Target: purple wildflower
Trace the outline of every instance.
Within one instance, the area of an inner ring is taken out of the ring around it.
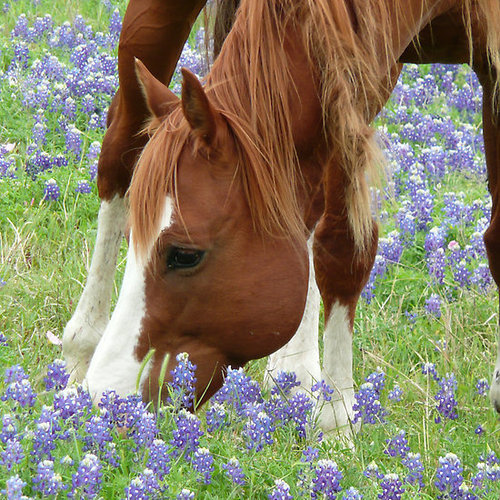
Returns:
[[[379,394],[375,389],[371,382],[368,382],[361,385],[359,391],[355,393],[356,402],[353,406],[354,413],[353,423],[357,423],[360,419],[365,424],[373,424],[383,422],[386,412],[382,406],[379,399]]]
[[[237,458],[233,457],[227,463],[222,465],[222,469],[223,469],[227,477],[230,478],[233,483],[237,485],[243,485],[246,483],[244,474]]]
[[[460,498],[460,487],[463,482],[463,468],[457,456],[453,453],[449,453],[444,457],[439,457],[439,465],[436,472],[436,479],[434,484],[439,491],[446,494],[451,498]]]
[[[148,500],[151,498],[156,498],[160,489],[160,485],[157,478],[151,469],[146,468],[140,475],[132,479],[128,487],[125,488],[125,494],[127,499],[142,500]]]
[[[170,471],[170,456],[168,452],[168,448],[166,444],[163,440],[159,439],[155,439],[152,443],[149,448],[149,456],[146,465],[146,467],[150,469],[157,475],[161,482]]]
[[[483,396],[487,394],[487,392],[490,388],[488,381],[484,378],[482,378],[477,381],[476,386],[477,394]]]
[[[7,413],[2,416],[2,428],[0,432],[0,442],[6,443],[12,439],[17,439],[17,427],[15,419],[13,415],[9,413]]]
[[[343,493],[342,500],[362,500],[363,497],[361,493],[357,492],[359,491],[353,487],[351,487]]]
[[[60,359],[55,359],[52,363],[48,365],[47,375],[44,379],[46,390],[54,389],[58,391],[66,388],[67,383],[69,379],[69,374],[66,370],[66,362]]]
[[[290,494],[290,487],[285,481],[281,479],[276,479],[274,487],[272,491],[268,496],[268,500],[291,500],[294,498]]]
[[[221,404],[216,402],[212,402],[210,406],[206,412],[206,416],[207,430],[212,433],[222,428],[228,424],[227,413],[225,407]]]
[[[385,386],[385,378],[386,376],[379,366],[376,371],[368,375],[365,379],[366,382],[373,384],[373,387],[379,396]]]
[[[202,447],[197,450],[193,455],[191,462],[194,470],[198,472],[200,476],[198,479],[199,482],[203,482],[205,484],[210,484],[212,475],[214,468],[214,459],[212,455],[208,449]]]
[[[294,388],[300,386],[300,381],[298,381],[295,372],[290,372],[280,371],[274,380],[275,386],[271,390],[271,394],[280,394],[286,396],[288,396]]]
[[[172,438],[170,444],[175,447],[174,456],[178,456],[184,452],[189,457],[199,446],[199,439],[203,434],[201,428],[199,419],[196,416],[182,408],[176,416],[175,421],[176,428],[174,429]]]
[[[26,484],[19,476],[17,473],[16,475],[9,478],[6,482],[6,489],[1,491],[0,492],[6,496],[7,500],[20,500],[27,497],[22,496],[22,490]]]
[[[334,392],[334,389],[327,384],[324,380],[321,380],[317,382],[311,387],[311,391],[314,393],[318,392],[318,396],[317,394],[318,399],[322,398],[325,401],[331,401],[331,396]]]
[[[423,363],[421,368],[422,372],[422,374],[427,375],[431,375],[434,380],[438,381],[439,377],[437,373],[435,364],[430,362],[426,362],[424,363]]]
[[[68,498],[80,498],[83,496],[90,498],[95,498],[99,492],[101,487],[102,471],[101,473],[102,466],[98,458],[94,454],[87,453],[81,461],[77,470],[72,476],[72,492],[68,494]]]
[[[441,318],[441,299],[439,295],[437,294],[431,294],[426,300],[425,309],[428,314],[437,318]]]
[[[250,417],[245,425],[243,433],[246,443],[247,449],[255,449],[258,453],[266,444],[269,445],[273,443],[273,439],[271,435],[274,430],[271,418],[264,412],[260,412],[254,417]]]
[[[87,180],[82,180],[78,181],[77,186],[74,190],[78,193],[85,194],[89,194],[91,191],[91,187]]]
[[[36,394],[33,390],[29,381],[27,378],[23,378],[22,380],[13,382],[8,385],[4,395],[0,398],[4,401],[12,400],[18,403],[22,407],[31,407],[34,405],[36,398]]]
[[[53,201],[57,201],[59,199],[60,195],[60,190],[55,179],[50,179],[45,182],[44,193],[44,199]]]
[[[439,380],[440,391],[435,395],[435,399],[437,402],[437,409],[440,415],[452,420],[458,418],[456,411],[456,408],[458,404],[455,398],[455,392],[457,388],[457,382],[454,374],[448,374]],[[437,417],[436,421],[439,422],[440,418]]]
[[[92,401],[89,393],[80,386],[77,387],[70,387],[60,391],[54,395],[54,409],[59,410],[62,418],[66,420],[70,419],[75,427],[78,427],[82,418],[92,410]]]
[[[0,453],[0,465],[4,466],[7,471],[11,471],[13,467],[21,462],[24,458],[24,452],[23,448],[21,444],[18,440],[14,439],[9,439],[6,444],[5,450]]]
[[[399,477],[398,474],[386,474],[380,483],[382,489],[382,493],[378,494],[378,498],[382,500],[399,500],[404,492],[405,490]]]
[[[41,495],[46,496],[57,495],[59,491],[63,489],[64,486],[60,475],[54,472],[54,463],[50,460],[44,460],[38,464],[37,473],[32,480],[34,484],[33,489],[41,493]]]
[[[343,476],[342,472],[338,468],[337,464],[333,460],[323,459],[319,460],[314,470],[315,475],[312,480],[311,490],[311,497],[313,499],[322,497],[334,499],[336,498],[336,493],[341,491],[340,481],[342,480]]]
[[[319,455],[319,450],[310,446],[309,446],[304,450],[302,452],[301,462],[307,462],[312,464],[314,461],[318,459]]]
[[[402,459],[406,456],[410,449],[408,442],[406,438],[406,434],[404,430],[400,430],[395,436],[389,439],[386,439],[387,447],[383,452],[387,454],[392,457],[400,456]]]
[[[177,494],[176,499],[177,500],[190,500],[194,499],[195,495],[193,491],[192,493],[189,489],[185,488],[183,488],[180,493]]]
[[[396,384],[397,385],[394,385],[392,390],[388,392],[388,399],[398,402],[402,400],[403,391],[400,386]]]
[[[422,472],[424,471],[424,467],[421,461],[421,457],[420,453],[413,453],[409,452],[402,460],[402,463],[409,471],[405,478],[406,482],[413,485],[418,482],[420,488],[424,487]]]
[[[378,465],[374,462],[370,462],[372,463],[369,463],[365,470],[363,471],[363,475],[368,478],[373,479],[381,479],[385,476],[379,471],[379,469]]]
[[[190,362],[189,359],[188,353],[184,352],[179,354],[176,356],[177,366],[171,371],[172,379],[170,384],[172,391],[172,401],[176,407],[192,408],[194,404],[196,379],[195,375],[196,365]]]

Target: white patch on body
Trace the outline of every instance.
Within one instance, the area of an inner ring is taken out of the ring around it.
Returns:
[[[495,369],[494,368],[492,379],[490,386],[490,399],[492,404],[496,411],[500,413],[500,335],[498,339],[497,350],[497,357]]]
[[[322,379],[335,390],[331,402],[325,402],[320,411],[319,423],[324,432],[335,430],[348,437],[352,435],[353,428],[351,423],[353,415],[354,391],[352,373],[352,336],[349,324],[348,307],[334,302],[324,332],[324,347]]]
[[[67,367],[74,381],[81,382],[84,377],[91,358],[109,320],[111,298],[117,258],[125,226],[127,214],[127,210],[123,197],[115,196],[110,202],[102,200],[98,216],[97,236],[92,259],[85,287],[72,317],[66,326],[63,335],[63,352]]]
[[[115,310],[91,361],[84,383],[89,390],[95,402],[99,401],[103,392],[107,390],[114,390],[122,397],[136,392],[137,386],[137,381],[141,368],[142,362],[137,359],[135,352],[139,339],[146,308],[145,297],[145,276],[152,246],[146,252],[147,258],[138,259],[135,253],[133,241],[133,232],[131,231],[126,267],[121,290]],[[173,205],[171,199],[167,198],[164,211],[161,220],[161,231],[171,224]],[[151,364],[149,362],[144,368],[141,375],[141,381],[145,381],[148,376]]]
[[[310,391],[312,384],[320,379],[321,371],[319,358],[318,337],[320,306],[320,294],[315,279],[312,251],[313,236],[308,240],[309,262],[309,280],[307,297],[303,317],[296,333],[287,344],[268,357],[265,379],[264,383],[271,388],[274,384],[273,380],[280,371],[293,372],[297,375],[297,380],[301,382],[300,388]]]

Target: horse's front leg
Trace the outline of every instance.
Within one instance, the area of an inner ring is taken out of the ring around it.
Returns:
[[[101,205],[99,212],[96,243],[85,287],[71,320],[67,323],[63,336],[63,351],[67,366],[73,380],[82,381],[94,352],[108,323],[117,258],[127,219],[127,212],[125,196],[131,180],[136,160],[146,141],[146,137],[140,133],[145,121],[150,115],[141,87],[136,77],[134,57],[141,59],[155,76],[166,83],[170,81],[183,46],[195,20],[207,0],[130,0],[124,19],[118,50],[118,66],[120,87],[112,102],[108,115],[108,126],[103,142],[98,167],[98,186]]]
[[[350,436],[354,428],[352,427],[354,394],[352,367],[352,335],[354,318],[357,302],[362,290],[368,279],[376,254],[378,238],[378,228],[373,222],[372,233],[363,252],[356,248],[347,214],[347,209],[344,199],[342,176],[341,172],[333,177],[338,181],[330,181],[327,207],[316,228],[314,240],[314,259],[317,283],[323,300],[325,319],[325,324],[323,336],[324,345],[322,379],[335,390],[331,402],[326,401],[320,410],[319,423],[324,431],[338,430],[341,434]]]

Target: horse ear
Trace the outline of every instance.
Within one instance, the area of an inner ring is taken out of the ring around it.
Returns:
[[[196,76],[186,68],[181,69],[183,78],[182,89],[182,107],[184,115],[194,133],[197,135],[209,146],[213,145],[216,134],[216,113],[209,101],[200,82]]]
[[[151,111],[152,115],[161,120],[163,118],[171,112],[179,102],[179,98],[166,86],[157,79],[153,75],[139,59],[135,58],[135,69],[138,81],[142,89],[148,106]]]

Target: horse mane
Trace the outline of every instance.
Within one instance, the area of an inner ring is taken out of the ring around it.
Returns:
[[[225,118],[235,138],[240,158],[237,173],[247,199],[255,228],[264,233],[301,236],[305,234],[297,194],[300,176],[293,138],[288,97],[291,83],[283,41],[288,28],[301,32],[313,68],[318,68],[323,116],[324,137],[333,158],[342,165],[346,175],[346,201],[348,217],[357,248],[362,252],[372,237],[372,222],[367,174],[373,171],[380,154],[367,119],[385,100],[381,80],[390,77],[390,71],[396,59],[390,48],[391,24],[395,14],[400,23],[405,23],[405,0],[363,0],[363,6],[351,11],[345,1],[319,0],[241,0],[233,26],[205,81],[205,90],[212,104]],[[131,225],[138,250],[144,251],[156,235],[164,196],[171,192],[176,199],[177,164],[184,147],[193,140],[181,110],[177,109],[157,128],[143,151],[136,168],[130,190]],[[500,69],[498,50],[500,36],[495,29],[500,18],[498,0],[479,0],[488,23],[489,58]],[[472,0],[464,0],[464,18],[468,23],[470,37],[470,16]],[[226,0],[234,13],[235,0]]]

